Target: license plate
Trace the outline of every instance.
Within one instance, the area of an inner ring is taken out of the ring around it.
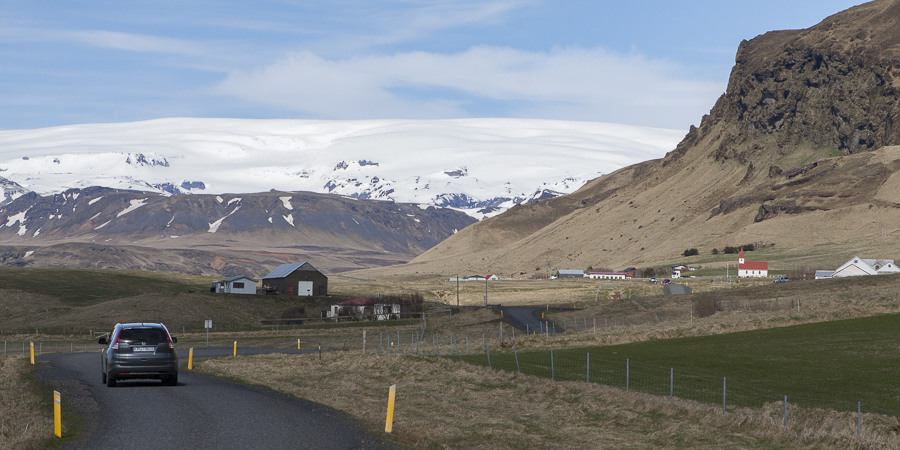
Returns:
[[[153,347],[142,346],[138,347],[133,347],[133,351],[136,352],[151,352],[155,351],[156,347]]]

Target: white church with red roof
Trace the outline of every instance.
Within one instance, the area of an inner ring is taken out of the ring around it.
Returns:
[[[738,263],[738,278],[749,277],[768,277],[768,262],[752,261],[745,261],[744,256],[743,248],[741,248]]]

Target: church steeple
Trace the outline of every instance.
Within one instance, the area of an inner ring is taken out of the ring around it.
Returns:
[[[739,265],[743,265],[745,263],[744,256],[743,248],[741,246],[739,257],[739,262],[738,260]]]

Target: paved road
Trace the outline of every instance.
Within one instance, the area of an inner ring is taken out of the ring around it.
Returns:
[[[68,403],[83,419],[84,429],[79,440],[67,443],[63,449],[183,448],[200,449],[395,449],[395,445],[383,441],[347,416],[328,407],[274,392],[267,389],[228,382],[215,378],[192,374],[183,367],[179,374],[179,385],[174,387],[163,386],[158,380],[121,381],[114,389],[101,384],[99,353],[72,353],[40,356],[36,376],[47,385],[61,392],[64,403]],[[195,348],[194,359],[218,355],[231,355],[233,348]],[[296,353],[305,351],[281,349],[245,349],[242,354],[279,352]],[[187,362],[187,350],[180,350],[181,363]]]
[[[545,307],[501,307],[504,316],[510,324],[523,332],[530,334],[536,333],[543,334],[547,333],[552,334],[564,331],[561,326],[541,318],[541,313],[549,310]],[[570,308],[550,308],[550,311],[565,310],[573,310]]]
[[[665,286],[665,295],[679,295],[690,294],[693,292],[689,286],[680,284],[671,283]]]

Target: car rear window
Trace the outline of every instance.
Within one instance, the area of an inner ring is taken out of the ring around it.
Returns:
[[[158,328],[130,328],[121,330],[120,340],[125,341],[156,342],[166,342],[167,338],[164,331]]]

